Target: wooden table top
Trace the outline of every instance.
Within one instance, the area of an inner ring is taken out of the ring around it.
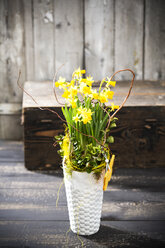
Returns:
[[[165,106],[165,81],[135,81],[131,94],[125,105],[126,106]],[[25,89],[28,93],[32,95],[35,100],[37,101],[38,105],[33,101],[29,96],[24,93],[23,98],[23,108],[38,107],[38,106],[47,107],[62,107],[57,102],[54,96],[52,82],[25,82]],[[115,91],[114,98],[114,102],[116,105],[120,105],[124,99],[127,94],[128,90],[129,90],[130,82],[126,81],[118,81],[115,88],[111,88]],[[61,97],[63,90],[56,89],[57,95],[60,102],[64,103],[64,98]]]
[[[23,144],[20,142],[6,142],[0,141],[0,247],[37,247],[41,248],[48,247],[81,247],[80,238],[69,230],[69,223],[64,186],[61,188],[58,205],[56,208],[57,191],[63,179],[62,175],[62,171],[58,170],[53,172],[48,171],[46,172],[29,171],[24,167],[23,150]],[[164,193],[165,187],[165,168],[135,169],[137,168],[129,169],[122,168],[114,171],[112,180],[104,194],[104,198],[101,225],[99,232],[91,236],[81,236],[81,239],[84,243],[84,247],[114,247],[118,248],[123,247],[164,247],[165,243],[165,211],[164,213],[165,201]]]

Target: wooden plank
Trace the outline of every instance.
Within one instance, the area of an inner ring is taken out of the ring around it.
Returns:
[[[164,13],[165,9],[165,1],[161,0],[156,1],[152,0],[148,0],[146,1],[145,14],[145,56],[144,73],[144,77],[145,79],[149,78],[153,80],[155,80],[165,78],[165,69],[164,71],[165,65],[165,45],[164,47],[165,39],[165,33],[164,29],[165,17]]]
[[[81,247],[81,241],[83,241],[84,247],[91,248],[96,248],[109,247],[109,243],[113,248],[128,247],[138,247],[136,248],[145,247],[163,247],[164,243],[164,236],[163,224],[157,221],[156,226],[159,227],[160,232],[152,230],[151,226],[155,225],[155,222],[145,223],[147,222],[138,222],[139,226],[142,228],[141,231],[133,232],[135,230],[129,231],[127,229],[127,223],[120,222],[118,228],[114,227],[114,222],[103,222],[98,233],[94,235],[90,236],[83,236],[79,237],[71,232],[67,233],[69,230],[69,222],[58,222],[40,221],[38,222],[34,221],[28,222],[30,221],[0,221],[0,245],[3,247],[20,247],[24,246],[33,247],[38,247],[42,248],[47,247]],[[142,233],[144,223],[147,227],[147,232],[146,230]],[[135,221],[132,225],[136,228],[137,224]],[[124,226],[125,224],[125,229],[121,229],[121,225]]]
[[[23,144],[22,142],[14,141],[4,141],[0,140],[0,162],[23,162],[24,160]]]
[[[34,28],[33,11],[33,0],[28,0],[30,1],[23,0],[24,12],[24,23],[25,41],[25,51],[26,69],[26,80],[34,80]]]
[[[127,0],[123,1],[117,0],[115,3],[115,71],[126,68],[130,68],[135,71],[136,79],[142,79],[142,69],[143,63],[142,65],[143,49],[143,6],[144,0],[131,1]],[[129,74],[124,72],[120,74],[115,78],[125,80],[130,78]]]
[[[25,79],[25,67],[24,44],[24,37],[23,14],[23,5],[21,0],[17,0],[13,1],[1,1],[1,33],[0,38],[1,36],[0,47],[0,73],[1,77],[0,90],[0,101],[5,103],[6,102],[20,102],[22,97],[22,91],[18,90],[17,84],[16,84],[18,76],[18,70],[21,69],[21,79],[24,83]]]
[[[35,80],[41,80],[50,79],[52,80],[54,72],[54,34],[53,30],[54,24],[53,25],[54,20],[53,13],[53,1],[36,0],[34,1],[33,2],[33,10],[34,32],[34,74]]]
[[[126,107],[151,106],[165,106],[165,81],[135,81],[132,92],[128,100],[125,105]],[[47,82],[25,82],[25,88],[28,93],[32,95],[37,102],[41,107],[62,107],[57,102],[54,96],[53,92],[52,83],[47,81]],[[114,99],[115,104],[121,104],[127,94],[130,85],[130,81],[117,81],[116,87],[114,89],[115,92]],[[28,95],[24,94],[23,97],[23,108],[37,108],[36,104]],[[57,96],[60,102],[64,103],[64,98],[62,98],[62,94],[63,90],[56,89]],[[98,89],[97,85],[95,89]]]
[[[59,204],[56,208],[56,197],[54,197],[54,201],[50,206],[44,199],[41,201],[36,201],[28,202],[22,199],[18,198],[13,202],[5,202],[2,197],[0,208],[0,220],[34,220],[65,221],[69,221],[68,213],[68,209],[66,205]],[[122,220],[139,221],[143,220],[150,221],[156,220],[165,221],[164,203],[160,202],[121,202],[110,201],[107,203],[103,204],[102,211],[102,221]],[[47,193],[51,193],[48,190]],[[26,194],[31,193],[30,191]]]
[[[5,103],[16,103],[21,102],[22,95],[22,91],[19,90],[16,83],[18,76],[18,70],[21,69],[21,79],[24,83],[25,79],[25,67],[24,44],[24,38],[23,15],[23,8],[22,1],[18,0],[14,1],[0,1],[0,103],[3,103],[3,108]],[[2,116],[1,114],[5,114],[4,111],[6,108],[0,113],[0,139],[22,139],[22,131],[20,127],[20,115],[6,116]]]
[[[90,1],[86,0],[85,3],[85,65],[88,73],[94,76],[94,80],[102,80],[105,76],[109,76],[113,73],[114,69],[114,57],[113,59],[114,48],[114,1],[110,0],[111,1],[92,0]]]
[[[21,116],[20,114],[18,115],[0,115],[0,139],[7,140],[22,140],[23,134],[23,127],[21,125]],[[11,124],[12,122],[12,126]],[[1,161],[1,157],[0,159]]]
[[[127,194],[126,200],[129,194],[129,200],[134,194],[136,197],[136,199],[142,199],[143,195],[144,198],[153,200],[156,195],[154,192],[158,192],[159,193],[165,190],[165,169],[155,168],[150,168],[150,170],[146,169],[135,169],[121,168],[116,170],[114,166],[114,172],[107,192],[105,192],[105,199],[109,198],[109,194],[114,194],[117,190],[118,194],[116,196],[114,195],[115,199],[122,197],[120,194],[125,186]],[[11,163],[1,162],[0,167],[1,180],[0,183],[0,188],[5,189],[3,188],[28,189],[58,189],[62,181],[63,175],[62,170],[48,171],[29,171],[25,168],[23,163]],[[141,191],[145,189],[145,192]],[[152,192],[153,194],[153,199],[152,196]],[[151,173],[148,172],[151,171]]]
[[[54,10],[55,22],[55,56],[56,70],[65,62],[65,66],[60,70],[60,75],[61,75],[69,80],[72,78],[72,74],[74,70],[80,66],[82,69],[83,63],[83,0],[75,0],[65,1],[55,0]]]

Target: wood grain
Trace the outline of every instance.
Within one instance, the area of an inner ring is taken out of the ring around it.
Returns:
[[[52,79],[54,74],[54,22],[53,5],[53,1],[51,1],[37,0],[33,1],[33,7],[34,29],[34,76],[36,80],[41,80]]]
[[[165,17],[164,13],[165,9],[165,1],[161,0],[156,1],[152,0],[147,0],[146,2],[145,11],[146,9],[145,18],[145,54],[144,77],[145,79],[150,78],[154,80],[161,79],[165,77],[165,45],[164,47],[165,39],[165,31],[164,29]]]
[[[114,22],[114,1],[106,1],[96,0],[98,1],[90,0],[92,1],[85,0],[85,65],[87,69],[87,73],[92,75],[95,80],[102,80],[105,76],[109,76],[113,73],[114,69],[114,60],[113,56],[114,46],[114,30],[113,26]]]
[[[90,236],[81,236],[81,239],[69,230],[69,222],[64,185],[61,189],[58,205],[56,208],[57,191],[62,180],[62,175],[60,171],[49,171],[45,172],[37,171],[28,171],[24,166],[24,162],[14,162],[14,153],[21,160],[23,147],[21,142],[10,142],[0,141],[0,158],[4,158],[0,163],[0,247],[7,247],[81,247],[81,242],[84,241],[84,247],[99,247],[99,248],[112,246],[117,248],[128,247],[164,247],[165,241],[165,233],[164,224],[165,220],[164,207],[165,170],[163,168],[141,169],[116,169],[107,190],[104,194],[103,210],[100,229],[97,234]]]
[[[34,27],[33,4],[33,0],[28,0],[30,1],[23,0],[24,12],[24,23],[25,41],[25,50],[26,68],[26,80],[34,80],[35,76],[34,75]]]
[[[128,229],[127,227],[127,223],[118,222],[118,226],[114,226],[114,222],[103,222],[98,233],[94,235],[90,236],[81,236],[81,240],[76,235],[71,232],[69,232],[67,236],[66,232],[69,231],[69,222],[57,222],[41,221],[37,222],[17,221],[1,221],[0,224],[0,242],[3,247],[20,247],[24,245],[31,247],[38,247],[42,248],[46,246],[47,247],[81,247],[81,241],[84,243],[84,247],[89,248],[97,248],[108,247],[110,243],[112,247],[116,248],[125,247],[123,246],[131,247],[135,247],[139,248],[143,246],[144,247],[163,247],[164,242],[157,238],[163,237],[164,232],[163,227],[161,222],[156,222],[156,227],[159,227],[160,233],[156,232],[151,228],[155,223],[150,222],[150,227],[148,223],[144,222],[139,223],[139,227],[147,226],[147,231],[136,233],[129,230],[129,226],[131,223],[128,222]],[[136,228],[137,222],[131,224]]]
[[[116,0],[115,3],[115,71],[126,68],[131,68],[135,73],[137,79],[142,79],[142,72],[143,42],[143,5],[144,1],[140,0],[134,1],[125,0],[125,1]],[[126,73],[122,73],[116,77],[117,79],[124,80],[128,80],[130,74]]]
[[[60,74],[68,80],[72,79],[72,72],[80,66],[82,69],[83,63],[83,0],[75,0],[65,1],[55,0],[54,5],[55,27],[55,57],[56,69],[58,69],[61,65],[65,63],[62,69],[61,67]]]

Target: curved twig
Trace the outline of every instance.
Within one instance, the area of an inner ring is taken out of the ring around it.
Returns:
[[[55,111],[51,109],[46,107],[44,108],[38,106],[39,109],[43,111],[44,110],[46,110],[57,115],[60,120],[70,125],[71,126],[77,131],[81,134],[87,137],[93,138],[97,143],[107,149],[107,147],[106,147],[99,142],[94,136],[85,134],[83,133],[75,127],[70,123],[69,123],[65,120]],[[17,80],[17,84],[20,89],[26,94],[34,101],[36,105],[39,105],[35,99],[34,99],[32,95],[27,92],[20,84],[19,82],[21,73],[21,71],[19,71],[18,79]]]
[[[65,63],[63,64],[59,67],[55,73],[52,83],[53,83],[53,91],[56,101],[61,105],[65,106],[65,104],[59,102],[59,101],[56,94],[55,85],[56,78],[57,74],[61,68],[65,65]]]
[[[119,110],[123,107],[129,96],[131,92],[133,86],[135,75],[135,73],[130,69],[121,69],[123,70],[119,70],[112,75],[110,79],[111,81],[113,77],[118,73],[124,71],[130,71],[133,75],[131,82],[131,83],[128,93],[123,102],[120,106],[119,109],[116,110],[111,117],[111,119],[115,116],[118,111],[119,113]]]
[[[103,145],[105,145],[106,139],[106,134],[108,129],[110,125],[110,123],[112,119],[116,114],[124,105],[128,98],[131,92],[133,85],[135,76],[134,72],[130,69],[121,69],[123,70],[119,70],[112,75],[110,79],[110,82],[114,76],[118,73],[124,71],[130,71],[133,75],[131,82],[131,83],[128,93],[123,102],[120,106],[119,109],[118,109],[114,112],[112,116],[109,115],[109,118],[107,127],[105,131],[104,140]],[[107,113],[109,114],[108,111]]]

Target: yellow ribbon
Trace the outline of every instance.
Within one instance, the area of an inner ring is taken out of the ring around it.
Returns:
[[[105,191],[107,188],[109,180],[110,181],[112,174],[112,170],[115,158],[115,155],[112,155],[109,166],[109,168],[105,174],[104,179],[103,190]]]

